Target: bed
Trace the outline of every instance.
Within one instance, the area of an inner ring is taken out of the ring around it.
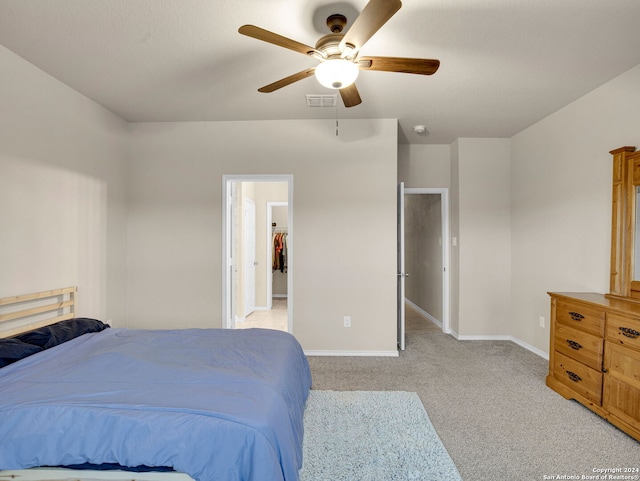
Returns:
[[[286,332],[262,329],[233,330],[219,329],[133,330],[110,327],[98,320],[75,317],[75,287],[0,299],[0,366],[0,449],[0,479],[160,479],[208,481],[297,481],[302,459],[303,413],[312,380],[307,360],[295,338]],[[141,473],[115,474],[102,468],[135,469]],[[15,355],[14,343],[25,343],[26,356]],[[91,468],[90,472],[79,470],[69,474],[66,469]],[[48,467],[42,471],[27,468]]]

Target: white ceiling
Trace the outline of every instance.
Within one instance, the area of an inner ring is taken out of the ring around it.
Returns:
[[[315,60],[295,52],[240,35],[237,30],[242,24],[254,24],[311,46],[329,30],[323,24],[329,13],[344,13],[350,21],[368,0],[335,3],[325,0],[0,0],[0,44],[129,121],[253,120],[325,118],[399,118],[401,143],[449,143],[460,137],[509,137],[640,63],[640,0],[405,0],[402,9],[362,48],[361,55],[399,56],[440,59],[441,67],[434,76],[367,71],[361,72],[357,85],[364,103],[352,108],[315,108],[306,106],[305,94],[333,93],[311,77],[270,94],[257,93],[257,88],[317,64]],[[415,124],[425,124],[428,133],[419,136],[412,131]]]

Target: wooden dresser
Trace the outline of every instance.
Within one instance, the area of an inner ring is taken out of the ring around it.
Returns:
[[[549,361],[549,373],[546,379],[546,384],[567,399],[574,399],[630,435],[640,441],[640,303],[595,293],[548,293],[551,297],[551,333]]]

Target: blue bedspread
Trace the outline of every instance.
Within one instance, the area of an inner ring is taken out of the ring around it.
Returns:
[[[303,411],[312,381],[307,360],[294,337],[284,332],[258,329],[239,330],[197,329],[166,331],[112,329],[85,335],[0,369],[0,469],[19,469],[37,466],[114,463],[126,466],[166,466],[188,474],[198,481],[296,481],[302,462]]]

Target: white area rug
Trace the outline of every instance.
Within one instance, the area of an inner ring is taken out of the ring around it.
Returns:
[[[318,391],[312,390],[305,410],[304,459],[299,481],[462,481],[458,471],[434,429],[417,394],[409,392],[333,391]]]

